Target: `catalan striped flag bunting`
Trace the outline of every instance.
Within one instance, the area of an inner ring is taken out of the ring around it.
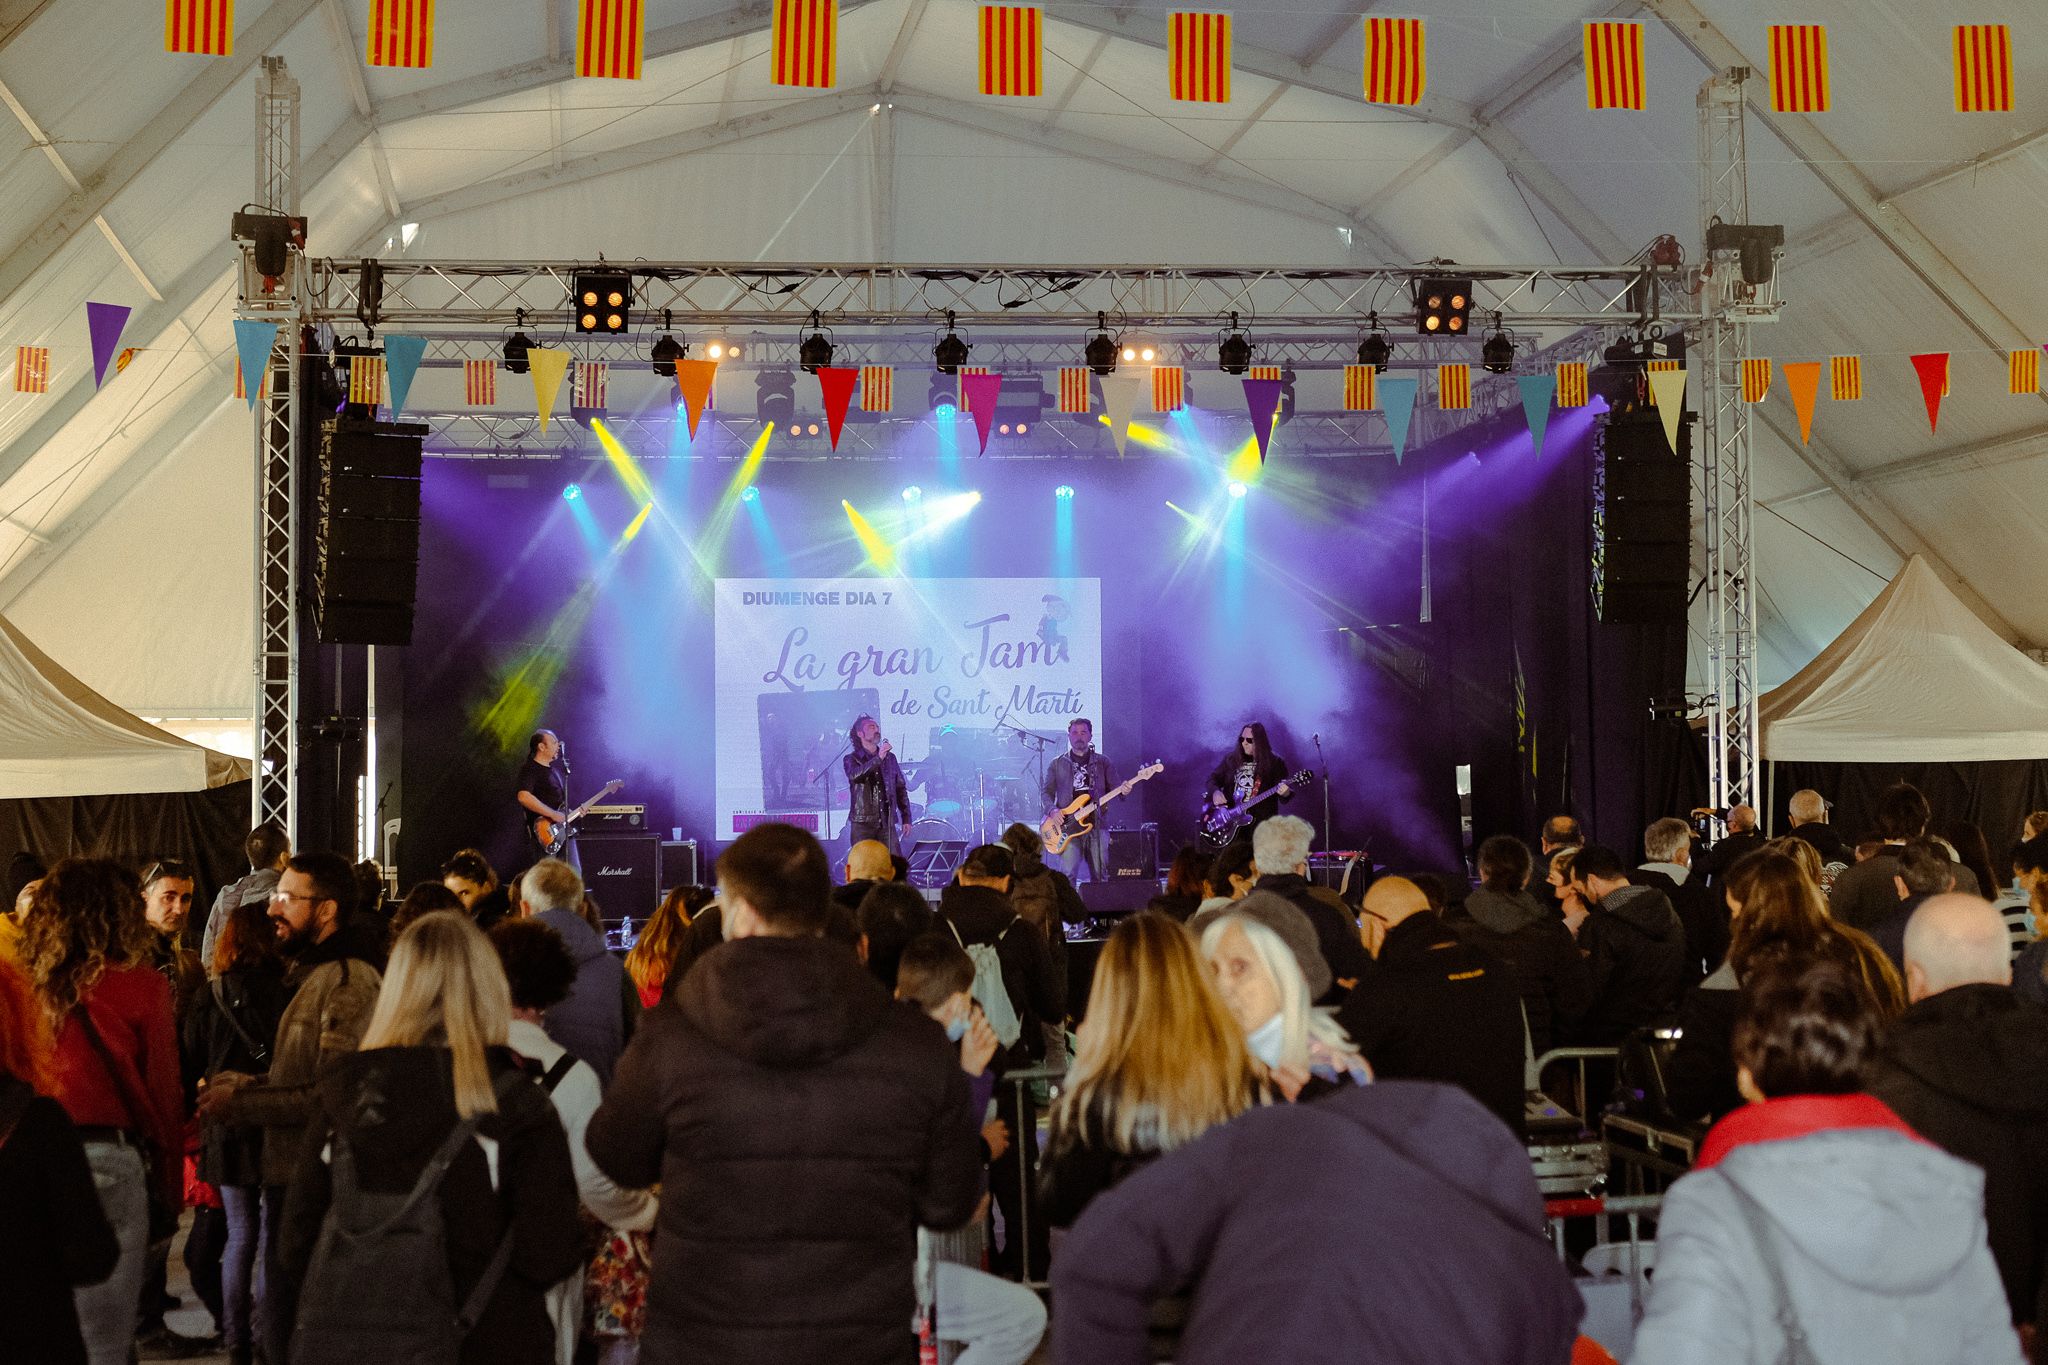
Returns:
[[[1061,367],[1058,372],[1057,411],[1062,414],[1086,414],[1091,408],[1090,381],[1090,371],[1085,367]]]
[[[1427,76],[1424,20],[1418,18],[1366,18],[1364,81],[1365,99],[1371,102],[1398,105],[1420,104],[1426,90]]]
[[[1254,379],[1280,381],[1284,379],[1283,367],[1278,365],[1257,365],[1247,368],[1246,377]]]
[[[860,407],[862,411],[873,413],[888,413],[893,411],[893,367],[881,365],[860,366]]]
[[[572,359],[571,352],[554,348],[530,347],[527,355],[530,377],[534,387],[539,434],[545,435],[565,376]]]
[[[2003,24],[1955,25],[1953,36],[1954,97],[1956,112],[2010,112],[2014,106],[2012,57],[2009,27]]]
[[[1833,401],[1848,401],[1859,400],[1863,397],[1861,376],[1860,357],[1853,355],[1838,355],[1830,358],[1830,396]]]
[[[374,66],[412,68],[430,68],[433,62],[434,0],[370,0],[369,23],[366,41],[366,64]]]
[[[1588,368],[1586,362],[1563,362],[1556,365],[1556,406],[1560,409],[1573,409],[1583,407],[1588,403]]]
[[[856,387],[860,383],[861,372],[858,368],[825,366],[816,370],[831,448],[835,451]]]
[[[1583,41],[1588,110],[1616,108],[1642,110],[1645,106],[1643,24],[1630,22],[1598,21],[1584,24]]]
[[[234,398],[247,399],[245,378],[240,359],[236,360],[235,371]],[[268,374],[267,370],[263,373],[257,397],[261,399],[267,398]]]
[[[1825,25],[1799,24],[1769,26],[1769,50],[1772,108],[1779,112],[1824,112],[1830,110],[1830,95],[1827,37]]]
[[[358,355],[350,357],[348,403],[376,407],[383,403],[384,359],[381,355]]]
[[[1645,363],[1646,374],[1650,376],[1682,370],[1682,362],[1675,360],[1650,360]],[[1660,405],[1658,384],[1652,379],[1648,385],[1650,402],[1653,407]]]
[[[167,52],[194,55],[229,56],[233,54],[234,28],[234,0],[166,0],[165,48]]]
[[[838,12],[837,0],[773,0],[771,55],[771,82],[777,85],[802,87],[831,88],[836,84],[836,31]]]
[[[970,398],[970,387],[966,380],[978,376],[986,376],[992,372],[986,367],[962,366],[957,371],[957,387],[958,405],[960,412],[972,415],[973,408]]]
[[[685,359],[677,360],[678,389],[683,402],[689,436],[693,440],[703,413],[710,404],[717,365],[715,361]]]
[[[1466,364],[1443,364],[1438,367],[1438,385],[1439,409],[1444,410],[1458,410],[1469,409],[1471,405],[1471,390],[1470,367]]]
[[[642,0],[580,0],[577,76],[589,78],[641,79],[645,18]]]
[[[572,389],[572,408],[603,411],[607,408],[608,368],[606,362],[577,362]]]
[[[466,404],[470,406],[490,406],[496,404],[496,362],[489,360],[466,360],[464,366]]]
[[[2038,393],[2040,388],[2040,367],[2041,353],[2038,348],[2011,352],[2009,360],[2009,392],[2018,395],[2033,395]]]
[[[1344,368],[1343,411],[1369,411],[1377,407],[1377,366],[1348,363]]]
[[[1517,376],[1516,381],[1528,426],[1530,430],[1534,452],[1540,456],[1543,449],[1556,383],[1555,375],[1535,374]]]
[[[238,364],[242,373],[257,373],[267,378],[270,357],[279,332],[278,323],[236,318],[233,325]],[[243,393],[249,407],[253,412],[257,399],[257,394]]]
[[[14,386],[15,392],[30,394],[46,394],[49,388],[49,351],[48,347],[28,346],[18,346]]]
[[[1912,355],[1910,359],[1918,377],[1932,432],[1938,430],[1938,416],[1942,399],[1947,395],[1950,361],[1949,353],[1927,353]]]
[[[1679,453],[1679,434],[1683,411],[1687,373],[1681,363],[1665,362],[1670,368],[1652,370],[1646,377],[1653,402],[1658,411],[1668,443],[1674,454]]]
[[[979,13],[980,61],[980,94],[995,96],[1038,96],[1042,94],[1043,72],[1042,9],[1027,6],[983,5]]]
[[[1745,403],[1754,404],[1763,402],[1769,391],[1773,375],[1772,361],[1768,357],[1743,358],[1740,369],[1740,377],[1742,397]]]
[[[1169,17],[1168,36],[1169,93],[1173,100],[1227,104],[1231,98],[1232,46],[1232,19],[1228,13],[1176,12]]]
[[[1151,382],[1153,411],[1159,413],[1178,411],[1184,407],[1185,389],[1185,373],[1182,366],[1157,366],[1152,369]]]
[[[1820,362],[1787,362],[1782,367],[1786,390],[1794,406],[1799,422],[1803,444],[1809,442],[1821,367]]]

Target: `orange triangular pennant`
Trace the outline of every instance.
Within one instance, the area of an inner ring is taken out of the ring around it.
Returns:
[[[1811,429],[1821,368],[1820,362],[1786,362],[1781,367],[1788,393],[1793,403],[1798,420],[1803,444],[1810,442]]]
[[[717,366],[715,361],[680,359],[676,362],[678,386],[685,408],[689,436],[693,441],[701,417],[709,397]]]

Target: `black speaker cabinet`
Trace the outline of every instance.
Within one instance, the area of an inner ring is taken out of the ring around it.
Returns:
[[[1593,583],[1598,614],[1603,623],[1682,624],[1686,618],[1691,559],[1691,478],[1688,459],[1690,423],[1681,423],[1680,451],[1673,452],[1654,410],[1646,409],[1603,418],[1598,432],[1593,494]]]
[[[409,645],[416,588],[424,425],[337,420],[322,424],[313,536],[312,595],[319,636],[327,644]]]
[[[658,892],[662,899],[677,887],[700,884],[697,840],[661,840],[659,844],[658,875]]]
[[[1158,833],[1156,824],[1147,823],[1136,829],[1111,829],[1107,835],[1105,879],[1115,881],[1134,879],[1155,882],[1158,876]]]
[[[637,922],[651,917],[660,904],[659,873],[660,841],[654,835],[597,834],[578,837],[577,842],[586,888],[607,921],[616,921],[629,916]]]

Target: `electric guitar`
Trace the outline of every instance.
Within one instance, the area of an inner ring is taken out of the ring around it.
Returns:
[[[1155,760],[1108,793],[1100,795],[1086,794],[1077,797],[1065,807],[1046,818],[1040,827],[1046,853],[1058,855],[1075,840],[1092,831],[1095,817],[1104,805],[1129,793],[1137,784],[1163,772],[1163,763]]]
[[[623,780],[614,779],[579,805],[567,813],[562,821],[557,823],[544,816],[533,816],[530,822],[531,833],[543,857],[556,857],[574,835],[574,825],[589,809],[623,787]]]
[[[1249,811],[1261,803],[1272,799],[1279,785],[1297,787],[1311,780],[1314,775],[1311,769],[1304,768],[1288,776],[1274,787],[1254,793],[1237,804],[1218,807],[1211,803],[1205,805],[1199,821],[1198,837],[1203,844],[1215,848],[1221,848],[1231,843],[1238,833],[1250,821]]]

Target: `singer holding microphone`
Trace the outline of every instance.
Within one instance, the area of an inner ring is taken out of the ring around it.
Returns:
[[[565,777],[569,770],[565,743],[551,730],[539,729],[530,736],[528,758],[521,771],[515,800],[522,809],[523,845],[530,860],[538,860],[544,852],[539,836],[537,822],[544,819],[555,825],[565,821],[569,804]],[[580,869],[580,859],[573,839],[557,856]],[[561,773],[555,771],[559,760]]]
[[[1083,797],[1100,798],[1114,788],[1117,782],[1108,761],[1092,748],[1092,721],[1077,718],[1066,727],[1071,749],[1046,764],[1042,792],[1048,819]],[[1099,820],[1091,831],[1073,840],[1053,861],[1073,882],[1102,880],[1106,863],[1106,832]],[[1085,879],[1075,874],[1084,860],[1089,871]]]
[[[849,789],[848,846],[868,839],[883,842],[894,855],[908,843],[912,819],[906,783],[899,764],[874,717],[863,715],[856,719],[849,732],[851,748],[841,761]]]

